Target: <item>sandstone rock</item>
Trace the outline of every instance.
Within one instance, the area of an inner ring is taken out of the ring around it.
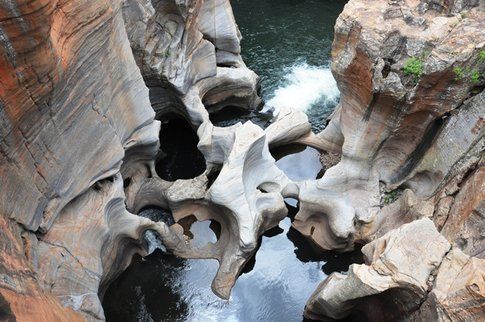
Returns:
[[[2,178],[0,196],[0,318],[23,320],[104,320],[100,299],[109,283],[126,267],[134,253],[146,253],[139,239],[147,229],[157,232],[167,249],[184,258],[215,258],[221,264],[212,285],[215,294],[227,299],[242,267],[255,252],[258,238],[286,216],[285,197],[299,198],[300,210],[293,225],[324,249],[351,250],[356,242],[365,242],[384,236],[365,247],[370,266],[353,266],[348,276],[332,275],[310,301],[307,313],[342,318],[357,305],[348,299],[371,299],[377,303],[390,292],[400,295],[397,302],[389,304],[396,312],[419,317],[469,316],[479,318],[483,304],[483,262],[459,252],[458,247],[470,254],[483,256],[481,231],[475,228],[483,216],[482,176],[483,112],[483,80],[456,79],[454,68],[484,71],[479,55],[483,49],[483,12],[476,1],[441,2],[437,1],[372,2],[350,1],[337,23],[332,66],[343,98],[324,132],[313,134],[305,114],[284,108],[265,131],[249,122],[221,129],[210,122],[209,114],[231,105],[250,110],[259,107],[258,77],[244,65],[240,55],[240,36],[228,0],[97,1],[17,0],[0,5],[0,172]],[[157,176],[154,164],[159,151],[159,121],[171,112],[186,118],[199,137],[198,147],[207,162],[207,171],[195,179],[166,182]],[[277,168],[268,148],[293,143],[308,145],[342,155],[340,163],[328,169],[322,179],[293,183]],[[171,226],[133,215],[148,205],[172,210],[176,222],[193,215],[198,220],[215,220],[221,224],[221,232],[217,242],[199,246],[188,239],[180,222]],[[419,79],[402,71],[408,57],[423,59],[423,73]],[[382,206],[381,195],[398,187],[407,188],[394,204]],[[424,217],[439,221],[448,242],[435,231],[429,220],[418,220],[387,234],[399,225]],[[430,239],[431,249],[417,241]],[[446,286],[451,279],[457,280],[451,289]]]
[[[455,178],[474,168],[480,158],[484,138],[483,125],[483,77],[473,79],[472,74],[483,74],[485,65],[479,57],[483,50],[484,11],[482,5],[474,1],[439,2],[433,1],[368,1],[350,0],[337,20],[332,51],[332,69],[341,94],[341,101],[326,129],[317,135],[323,149],[342,155],[341,161],[330,169],[316,182],[303,183],[300,189],[300,209],[293,226],[324,249],[352,249],[354,242],[367,242],[378,235],[370,235],[381,229],[380,237],[385,231],[382,222],[394,221],[386,229],[391,229],[411,220],[429,215],[441,197],[443,189]],[[390,211],[379,201],[384,193],[393,193],[396,188],[410,188],[417,197],[415,208],[423,208],[407,219],[400,217],[403,211],[410,214],[409,210]],[[412,61],[418,66],[419,72],[414,75],[404,67]]]
[[[410,320],[427,321],[431,320],[440,321],[479,321],[484,319],[485,303],[484,283],[485,267],[484,260],[468,256],[454,247],[446,256],[443,260],[435,278],[435,282],[431,291],[428,295],[426,301],[422,303],[420,309],[410,316]]]
[[[260,105],[257,89],[258,77],[245,66],[240,56],[240,36],[228,1],[124,1],[64,2],[38,0],[28,4],[21,1],[9,3],[0,22],[3,54],[0,66],[6,77],[0,93],[3,113],[0,170],[7,174],[0,197],[1,218],[12,218],[12,229],[18,229],[26,242],[18,250],[30,260],[31,284],[27,290],[15,288],[28,301],[37,295],[39,304],[53,302],[46,317],[79,318],[71,309],[80,312],[89,320],[104,320],[100,300],[106,287],[126,266],[135,252],[144,253],[139,239],[147,229],[156,230],[169,249],[181,256],[195,258],[217,258],[221,266],[213,284],[214,291],[226,299],[244,264],[254,254],[259,237],[286,216],[284,196],[296,196],[297,189],[275,165],[268,146],[291,142],[312,134],[306,117],[300,114],[296,125],[278,119],[268,133],[251,123],[225,128],[213,127],[207,111],[216,111],[229,105],[250,109]],[[184,116],[196,130],[200,139],[199,147],[208,162],[208,171],[196,179],[165,182],[156,175],[154,161],[159,151],[158,133],[161,125],[153,117],[162,118],[171,111]],[[213,219],[221,222],[222,230],[218,243],[201,248],[188,243],[179,224],[171,226],[132,215],[147,206],[170,208],[178,221],[193,214],[200,220]],[[28,315],[15,298],[2,287],[2,306],[8,307],[8,314],[19,318]],[[8,271],[8,284],[23,285],[16,273],[26,266],[25,262]],[[220,168],[218,178],[209,187],[207,176]],[[19,243],[20,237],[7,234],[1,241]],[[14,253],[6,253],[1,256],[8,262]]]
[[[484,318],[483,279],[485,272],[485,261],[475,258],[471,258],[449,244],[439,233],[430,219],[421,219],[405,225],[364,246],[363,250],[367,264],[351,266],[347,275],[334,273],[318,287],[309,300],[305,309],[305,316],[313,318],[322,319],[326,317],[337,319],[343,318],[353,314],[361,320],[377,321],[412,320],[422,321],[431,320],[458,320],[465,321],[480,320]]]
[[[478,167],[463,184],[461,189],[456,196],[441,232],[447,239],[467,254],[481,258],[485,258],[485,200],[485,169],[482,167]]]
[[[174,218],[177,222],[192,215],[199,221],[214,220],[220,224],[222,229],[217,242],[201,246],[192,244],[183,234],[184,230],[178,223],[170,227],[160,222],[152,226],[153,230],[157,231],[167,249],[179,256],[187,258],[211,258],[219,260],[220,266],[212,285],[214,292],[224,298],[229,298],[230,291],[245,264],[255,253],[258,239],[265,231],[274,227],[288,214],[283,198],[296,195],[295,187],[277,166],[269,151],[266,133],[260,128],[249,122],[228,131],[233,134],[226,137],[235,141],[220,146],[221,154],[225,159],[219,174],[209,187],[206,175],[189,180],[178,180],[168,186],[164,186],[159,178],[153,177],[146,182],[161,182],[156,184],[144,184],[137,192],[141,197],[135,197],[137,210],[148,205],[164,205],[172,210]]]
[[[3,216],[0,216],[0,239],[1,243],[0,256],[1,259],[0,264],[0,320],[5,321],[86,321],[83,316],[69,308],[63,307],[53,295],[44,293],[39,285],[35,275],[38,265],[38,257],[36,253],[36,245],[31,245],[30,241],[36,241],[35,235],[24,231],[13,221]]]
[[[126,266],[130,255],[140,247],[128,247],[130,238],[138,239],[142,226],[139,218],[127,213],[124,207],[120,166],[127,148],[146,144],[151,145],[158,143],[158,124],[154,119],[155,113],[151,107],[147,90],[132,54],[121,12],[121,1],[9,1],[0,5],[0,69],[2,77],[0,89],[0,170],[1,176],[0,217],[10,225],[0,240],[0,245],[17,245],[15,252],[2,252],[1,263],[19,262],[7,270],[8,282],[0,287],[3,300],[17,320],[67,320],[104,318],[97,293],[100,284],[112,278]],[[84,314],[74,313],[72,308]]]

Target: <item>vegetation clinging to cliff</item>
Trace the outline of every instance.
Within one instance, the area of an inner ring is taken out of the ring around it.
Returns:
[[[417,83],[421,77],[424,71],[423,62],[423,61],[415,57],[410,57],[405,63],[403,69],[404,74],[408,75],[412,75],[413,77],[414,82]]]

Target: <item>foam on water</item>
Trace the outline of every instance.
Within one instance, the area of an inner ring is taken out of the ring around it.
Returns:
[[[274,110],[276,114],[281,108],[286,107],[299,110],[306,111],[316,104],[325,106],[330,105],[334,106],[337,102],[339,98],[339,91],[329,67],[321,67],[311,66],[306,63],[297,63],[289,68],[287,73],[281,85],[275,90],[274,95],[266,104],[265,110]]]

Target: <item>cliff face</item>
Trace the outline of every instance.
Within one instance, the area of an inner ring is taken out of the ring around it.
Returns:
[[[201,98],[220,108],[235,102],[249,109],[260,104],[256,92],[257,76],[245,67],[239,55],[239,35],[228,1],[189,1],[183,2],[147,1],[11,1],[0,3],[0,164],[1,182],[0,205],[0,275],[0,318],[10,320],[52,320],[104,319],[99,298],[110,280],[126,267],[134,252],[143,252],[139,242],[140,235],[154,222],[128,213],[125,204],[140,209],[134,200],[125,200],[124,179],[133,176],[145,178],[155,176],[153,162],[158,151],[159,122],[154,119],[155,115],[150,100],[157,111],[178,106],[172,103],[192,92],[191,99],[200,95],[199,112],[203,119],[209,119]],[[240,82],[242,91],[234,91],[234,82]],[[218,21],[214,26],[199,22]],[[195,86],[205,78],[205,86]],[[128,187],[128,193],[133,192],[136,187]],[[191,122],[197,127],[200,122]]]
[[[300,194],[301,207],[294,226],[324,249],[350,249],[356,243],[370,243],[364,247],[366,265],[352,265],[348,275],[332,274],[313,294],[306,307],[306,315],[313,318],[358,316],[370,320],[483,320],[483,278],[485,274],[483,204],[485,189],[483,178],[484,113],[485,97],[483,92],[485,64],[484,36],[485,24],[483,3],[476,1],[356,1],[348,2],[336,23],[332,55],[332,69],[341,93],[341,101],[326,129],[316,137],[333,151],[341,153],[341,161],[326,172],[322,179],[308,184]]]
[[[332,69],[341,92],[341,102],[326,129],[317,136],[319,140],[342,155],[341,163],[327,171],[323,178],[307,187],[309,202],[313,193],[331,191],[333,196],[320,201],[318,207],[325,215],[312,216],[317,209],[302,209],[294,226],[307,235],[314,226],[313,240],[325,249],[352,248],[354,242],[367,242],[393,228],[422,216],[434,217],[439,227],[456,225],[456,221],[476,221],[472,212],[478,209],[484,188],[476,190],[479,196],[465,200],[456,196],[457,186],[462,186],[480,172],[483,141],[483,75],[485,67],[483,33],[483,7],[476,2],[466,2],[439,4],[430,1],[374,2],[350,1],[336,23],[332,54],[333,58]],[[462,207],[466,213],[458,215],[463,219],[452,219],[453,207]],[[482,243],[476,235],[467,237],[471,244]],[[457,242],[459,236],[451,236],[451,230],[444,229],[450,240]],[[389,205],[395,198],[399,201]]]
[[[0,164],[1,180],[0,211],[2,219],[0,299],[17,320],[68,320],[82,317],[61,306],[60,303],[82,311],[92,317],[99,318],[103,316],[97,294],[99,285],[114,261],[118,261],[115,250],[136,235],[133,230],[139,227],[140,218],[124,212],[122,186],[119,169],[126,150],[138,144],[156,144],[158,127],[143,80],[132,56],[121,13],[121,1],[4,1],[0,6],[0,71],[1,75],[0,98],[1,127]],[[121,225],[122,221],[133,222],[133,227]],[[124,258],[120,264],[122,268],[129,259]]]

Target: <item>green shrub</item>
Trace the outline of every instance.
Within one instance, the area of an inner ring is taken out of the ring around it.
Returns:
[[[479,53],[479,62],[483,63],[484,61],[485,63],[485,50],[481,50]]]
[[[460,67],[455,67],[454,66],[453,71],[455,74],[455,80],[460,80],[464,78],[465,74],[462,68]]]
[[[383,203],[387,205],[388,204],[390,204],[397,200],[398,196],[398,190],[393,190],[393,191],[386,193],[383,197]]]
[[[473,84],[478,84],[480,81],[481,76],[479,72],[480,71],[475,70],[473,72],[472,70],[472,74],[471,72],[470,78]]]
[[[405,63],[403,69],[404,74],[407,75],[412,75],[415,82],[417,83],[421,77],[424,71],[423,61],[415,57],[410,57]]]

